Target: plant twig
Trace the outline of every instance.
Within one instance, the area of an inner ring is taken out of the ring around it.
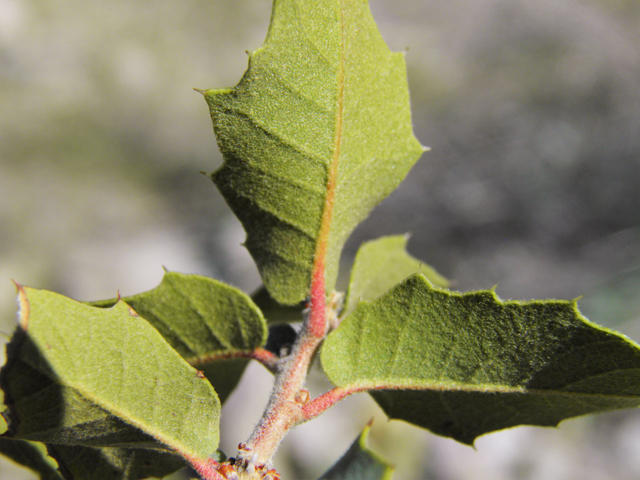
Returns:
[[[188,359],[189,364],[195,367],[204,365],[216,361],[237,358],[241,358],[252,359],[257,361],[274,374],[277,372],[278,368],[279,357],[273,353],[261,347],[258,347],[252,351],[246,352],[241,351],[237,352],[226,352]]]

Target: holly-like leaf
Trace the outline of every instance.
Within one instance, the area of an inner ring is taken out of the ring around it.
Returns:
[[[401,182],[424,150],[412,133],[404,58],[402,53],[390,53],[377,29],[366,0],[275,0],[270,28],[264,45],[250,56],[248,70],[235,88],[203,91],[209,105],[217,140],[225,162],[212,178],[247,232],[246,245],[257,264],[264,283],[274,299],[283,304],[293,305],[303,300],[309,293],[312,276],[324,276],[326,292],[334,287],[342,245],[356,225]]]
[[[519,425],[555,426],[563,419],[586,414],[640,406],[640,347],[621,335],[593,324],[580,315],[575,302],[558,301],[502,302],[492,290],[460,294],[433,287],[423,275],[414,275],[375,301],[361,303],[326,340],[321,353],[322,364],[331,381],[352,391],[371,390],[374,398],[391,418],[401,419],[468,444],[484,433]]]
[[[220,403],[211,385],[172,348],[154,328],[122,301],[109,309],[95,308],[51,292],[19,287],[19,327],[7,349],[7,363],[2,369],[0,379],[8,409],[4,414],[9,424],[9,436],[51,444],[171,449],[186,458],[203,459],[214,451],[218,444]]]
[[[392,465],[368,448],[366,444],[367,438],[371,427],[370,423],[341,459],[318,480],[390,480],[394,470]]]
[[[153,290],[121,299],[155,327],[170,345],[188,361],[193,363],[204,362],[208,359],[235,353],[250,352],[263,345],[267,338],[267,326],[261,312],[248,295],[234,287],[204,276],[166,272],[161,283]],[[90,303],[95,306],[110,307],[116,303],[117,299]]]
[[[396,235],[383,237],[363,244],[358,251],[351,273],[348,292],[343,315],[348,315],[357,305],[362,300],[374,300],[406,278],[416,273],[422,273],[432,284],[442,287],[447,287],[449,282],[434,269],[428,265],[406,253],[407,235]]]
[[[203,371],[214,387],[223,402],[235,387],[248,361],[242,359],[222,360],[250,353],[263,346],[267,339],[267,326],[261,311],[245,293],[231,286],[204,276],[167,272],[159,286],[147,292],[123,298],[138,314],[156,328],[169,344],[191,364]],[[109,307],[116,303],[117,299],[96,302],[91,302],[93,306]]]
[[[29,469],[34,473],[38,475],[41,480],[62,480],[63,478],[58,471],[56,462],[48,456],[46,447],[41,443],[5,438],[0,438],[0,454],[8,458],[14,462]]]
[[[140,480],[152,478],[162,478],[185,466],[185,462],[182,457],[164,451],[145,449],[131,449],[108,447],[97,448],[65,445],[49,445],[49,454],[56,459],[65,480]]]

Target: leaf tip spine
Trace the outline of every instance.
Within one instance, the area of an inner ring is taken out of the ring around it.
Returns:
[[[30,313],[30,303],[27,297],[25,289],[22,285],[14,281],[17,291],[17,298],[16,300],[18,305],[17,318],[17,322],[21,329],[25,331],[27,330],[29,321]]]
[[[363,430],[359,438],[359,442],[360,448],[364,450],[367,449],[367,439],[373,424],[374,420],[373,416],[367,423],[363,429]]]
[[[579,295],[581,296],[576,297],[570,301],[573,305],[575,307],[577,307],[577,303],[583,298],[584,298],[584,295]]]

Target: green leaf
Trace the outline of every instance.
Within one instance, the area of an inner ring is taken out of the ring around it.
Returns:
[[[221,360],[236,355],[247,354],[264,345],[267,339],[267,326],[261,311],[246,294],[235,288],[213,279],[201,276],[167,272],[159,286],[149,291],[122,299],[142,317],[155,327],[170,345],[191,364],[199,367],[211,382],[223,402],[238,382],[248,361],[244,360]],[[96,302],[91,302],[93,306],[109,307],[116,303],[117,299]]]
[[[204,276],[166,272],[159,286],[149,291],[121,299],[158,330],[168,343],[189,362],[205,362],[208,358],[236,353],[250,352],[263,345],[267,338],[267,326],[261,312],[248,295],[231,286]],[[109,307],[115,304],[117,299],[90,303],[95,306]]]
[[[398,235],[384,237],[363,244],[357,253],[351,273],[349,287],[343,315],[348,315],[357,305],[362,300],[374,300],[409,276],[421,272],[432,284],[442,287],[447,287],[449,282],[431,267],[409,255],[406,251],[408,235]]]
[[[159,333],[122,301],[109,309],[95,308],[51,292],[19,287],[19,328],[7,348],[7,364],[3,367],[0,378],[8,410],[9,433],[12,437],[51,444],[140,448],[170,448],[185,457],[206,458],[218,445],[220,403],[212,387],[170,347]]]
[[[39,476],[40,480],[62,480],[62,477],[58,471],[56,462],[47,455],[47,449],[43,444],[34,442],[5,438],[0,438],[0,454],[10,459],[14,462],[29,469]]]
[[[251,297],[253,301],[262,312],[268,324],[286,323],[293,322],[301,322],[303,319],[303,311],[305,307],[305,302],[301,302],[295,305],[283,305],[275,301],[271,296],[266,288],[263,286],[253,293]]]
[[[49,445],[49,454],[56,459],[65,479],[74,480],[139,480],[151,478],[162,478],[185,466],[185,462],[182,457],[166,452],[155,450],[114,448],[110,447],[97,448],[65,445]]]
[[[563,419],[586,414],[640,406],[640,347],[623,336],[593,324],[580,315],[575,302],[555,301],[500,301],[492,290],[460,294],[433,287],[423,275],[414,275],[375,301],[361,303],[325,341],[321,354],[322,364],[330,380],[339,386],[355,390],[377,390],[371,394],[390,417],[404,420],[468,444],[484,433],[519,425],[555,426]]]
[[[212,178],[247,232],[246,245],[257,264],[264,283],[274,299],[283,304],[297,304],[308,295],[313,271],[324,272],[326,292],[334,288],[341,250],[349,234],[381,200],[397,187],[424,150],[412,133],[404,57],[387,49],[364,0],[275,0],[270,28],[264,45],[250,56],[248,70],[235,88],[203,91],[209,105],[217,140],[225,162]]]
[[[390,480],[394,470],[392,465],[372,451],[366,445],[366,441],[371,427],[370,423],[341,459],[318,480]]]

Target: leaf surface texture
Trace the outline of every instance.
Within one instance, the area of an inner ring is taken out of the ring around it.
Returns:
[[[233,287],[205,276],[167,272],[159,286],[152,290],[122,299],[142,317],[155,327],[168,343],[190,363],[203,371],[214,387],[222,402],[226,399],[238,382],[247,363],[244,359],[228,359],[238,354],[249,353],[264,345],[267,339],[267,325],[261,312],[248,295]],[[117,299],[91,303],[96,306],[109,307],[116,303]]]
[[[154,328],[122,301],[107,309],[95,308],[51,292],[19,287],[19,327],[8,347],[8,360],[1,373],[2,388],[4,392],[10,436],[50,444],[171,449],[186,457],[206,458],[218,445],[220,403],[211,385],[172,348]]]
[[[397,235],[384,237],[362,244],[356,256],[351,273],[348,292],[343,315],[348,315],[357,305],[361,300],[372,301],[411,275],[421,272],[434,286],[447,287],[449,282],[433,268],[408,254],[406,250],[408,235]]]
[[[339,386],[371,391],[374,398],[391,418],[401,419],[468,444],[484,433],[519,425],[555,426],[564,419],[585,414],[640,406],[640,348],[623,336],[593,324],[580,315],[575,302],[555,301],[501,301],[492,290],[460,294],[434,287],[420,274],[410,277],[375,301],[361,303],[326,340],[321,353],[322,364],[330,380]]]
[[[209,106],[219,147],[225,164],[211,176],[247,232],[246,246],[257,263],[265,285],[274,299],[283,304],[294,305],[308,295],[315,264],[323,266],[327,292],[335,285],[340,253],[348,235],[368,215],[369,211],[399,185],[424,150],[412,132],[404,54],[390,52],[375,25],[366,0],[276,0],[265,45],[250,55],[249,68],[238,85],[231,89],[204,91]]]

